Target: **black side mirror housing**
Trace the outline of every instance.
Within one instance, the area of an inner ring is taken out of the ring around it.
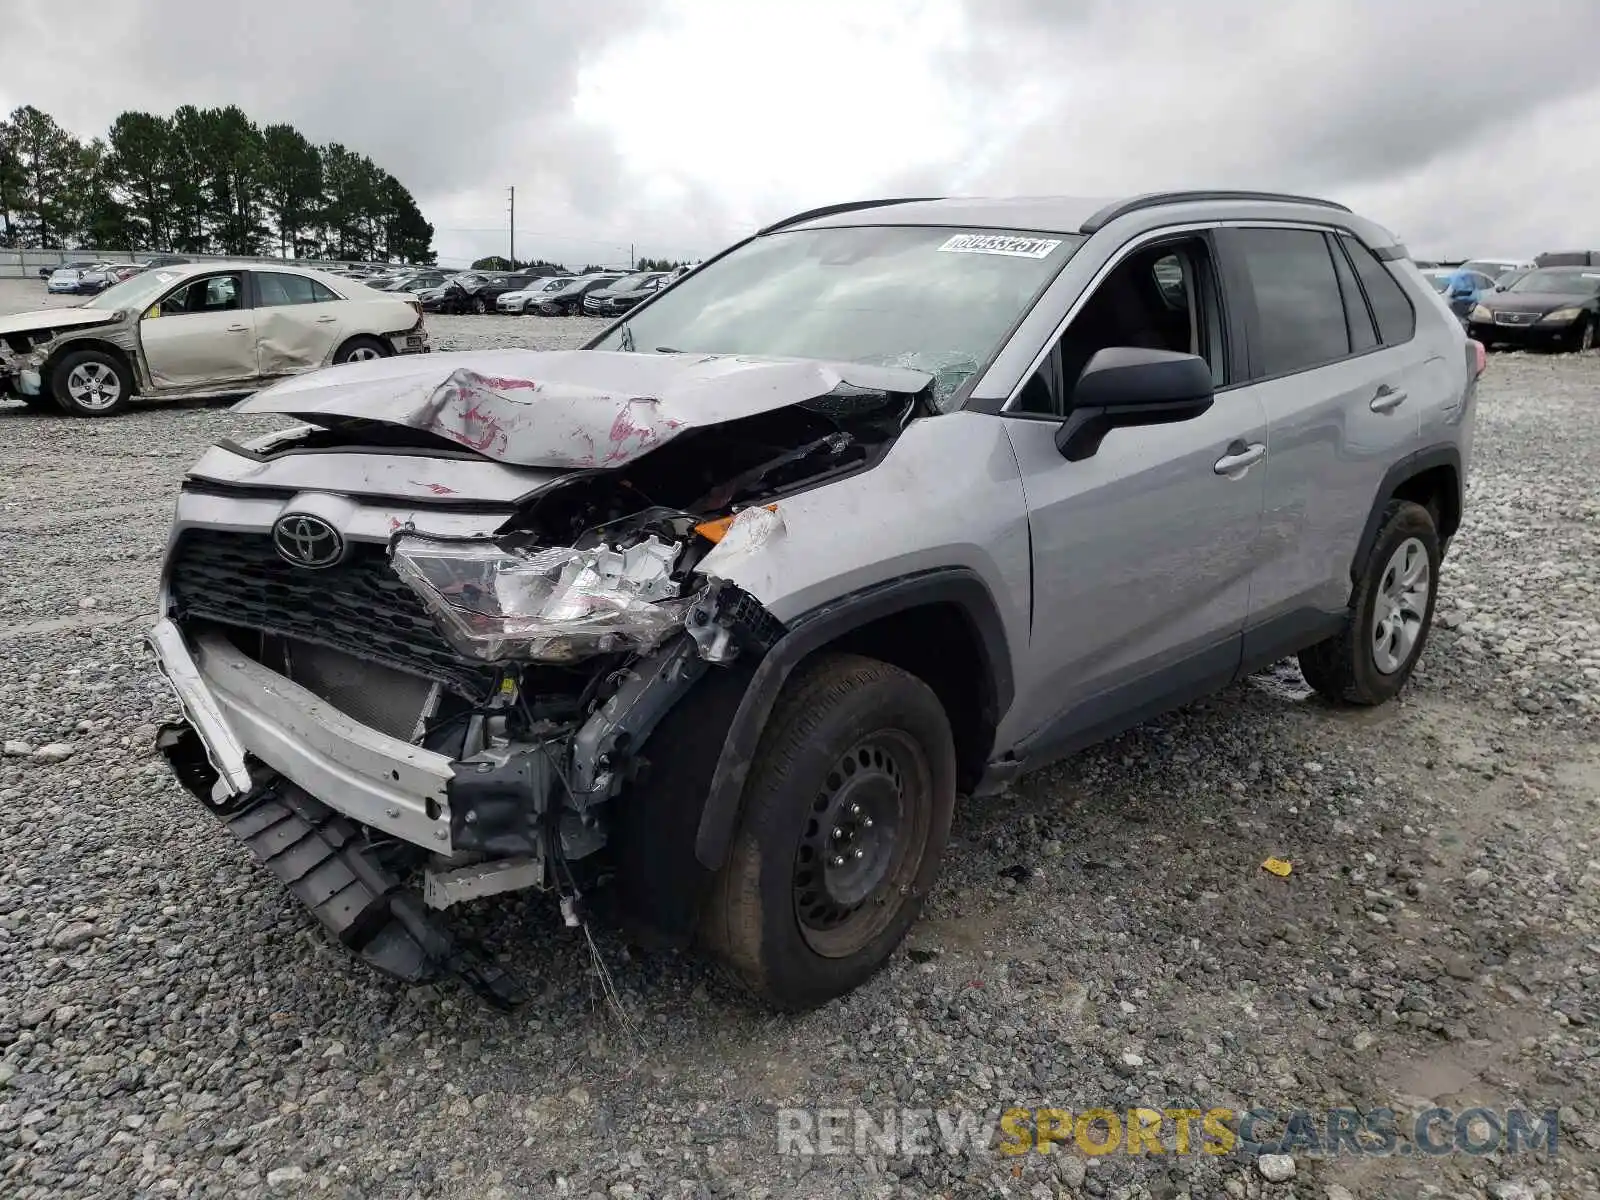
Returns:
[[[1213,405],[1215,392],[1211,369],[1203,359],[1194,355],[1134,347],[1110,347],[1095,353],[1083,370],[1072,392],[1072,410],[1057,431],[1054,443],[1068,461],[1080,461],[1094,455],[1106,435],[1114,428],[1180,422],[1202,415]]]

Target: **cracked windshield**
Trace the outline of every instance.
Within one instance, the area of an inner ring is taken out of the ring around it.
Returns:
[[[982,368],[1004,337],[1083,239],[1057,234],[1046,238],[1023,234],[930,227],[829,227],[775,234],[744,245],[684,281],[607,337],[596,349],[797,357],[909,368],[933,375],[935,398],[942,408]]]

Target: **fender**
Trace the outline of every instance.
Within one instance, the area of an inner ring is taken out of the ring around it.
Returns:
[[[895,613],[933,605],[953,605],[971,625],[983,660],[983,706],[996,722],[1009,707],[1014,695],[1013,663],[996,603],[979,575],[967,568],[941,568],[892,579],[848,594],[808,612],[790,623],[788,631],[757,664],[726,734],[704,804],[695,839],[695,856],[704,867],[715,871],[723,865],[740,817],[743,792],[766,722],[789,675],[804,658],[854,630]]]
[[[1384,509],[1405,482],[1429,470],[1442,466],[1452,467],[1456,481],[1456,512],[1461,513],[1464,507],[1464,476],[1459,448],[1452,444],[1440,444],[1420,450],[1394,464],[1386,473],[1379,487],[1350,566],[1351,583],[1357,582],[1377,537]],[[1450,536],[1441,530],[1442,539]]]

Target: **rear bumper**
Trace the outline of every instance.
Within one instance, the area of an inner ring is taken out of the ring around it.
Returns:
[[[209,803],[218,808],[254,789],[251,759],[264,763],[335,812],[376,830],[440,855],[451,853],[450,814],[447,790],[453,775],[450,759],[358,723],[301,686],[249,658],[218,634],[203,634],[190,643],[172,620],[163,618],[148,634],[149,642],[217,776]]]

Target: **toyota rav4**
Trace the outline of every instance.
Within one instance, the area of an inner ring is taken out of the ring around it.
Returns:
[[[671,944],[701,946],[758,996],[785,1009],[815,1005],[861,984],[894,952],[934,882],[956,803],[1288,656],[1331,701],[1373,706],[1401,690],[1428,638],[1442,556],[1460,522],[1482,353],[1387,231],[1333,203],[1270,193],[1151,194],[1104,206],[1070,199],[920,199],[835,205],[774,224],[697,268],[575,352],[459,352],[335,366],[261,390],[238,410],[296,418],[294,428],[207,451],[181,486],[152,645],[185,713],[159,740],[181,781],[354,952],[407,980],[451,972],[497,1000],[516,996],[514,977],[452,932],[440,909],[515,889],[543,889],[573,925],[595,912]]]

